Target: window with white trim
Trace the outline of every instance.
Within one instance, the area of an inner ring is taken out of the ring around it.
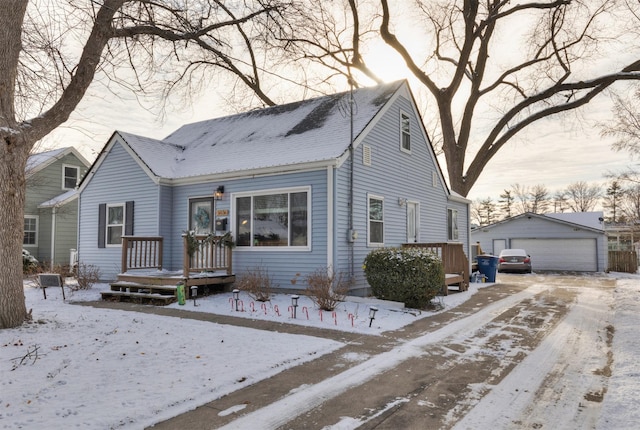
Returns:
[[[286,247],[307,249],[310,245],[310,187],[264,192],[236,194],[234,199],[235,207],[236,246],[243,247],[269,249]]]
[[[66,190],[74,189],[78,185],[80,169],[76,166],[67,165],[63,165],[62,170],[63,168],[63,179],[62,188]]]
[[[411,152],[411,144],[410,121],[410,117],[401,111],[400,116],[401,143],[401,150],[407,152]]]
[[[368,198],[368,235],[367,239],[369,245],[384,245],[384,215],[383,198],[381,197],[369,195]]]
[[[36,216],[24,215],[24,230],[23,245],[28,246],[37,246],[38,217]]]
[[[125,218],[125,204],[118,204],[116,205],[107,205],[106,241],[106,245],[120,245],[122,242],[122,236],[124,232]]]
[[[450,241],[459,240],[458,227],[458,211],[455,209],[448,209],[447,219],[448,239]]]

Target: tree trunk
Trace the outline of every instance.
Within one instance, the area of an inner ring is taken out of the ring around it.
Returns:
[[[24,220],[25,176],[25,168],[28,155],[28,148],[32,146],[24,142],[17,142],[18,138],[4,136],[0,150],[0,314],[0,329],[5,328],[17,327],[23,323],[27,316],[23,286],[22,251]]]
[[[20,130],[15,113],[14,97],[16,82],[18,60],[21,49],[22,24],[28,0],[8,0],[3,3],[0,15],[0,329],[20,326],[27,316],[23,287],[22,262],[22,251],[24,220],[25,176],[26,159],[34,142],[28,142],[24,132]]]

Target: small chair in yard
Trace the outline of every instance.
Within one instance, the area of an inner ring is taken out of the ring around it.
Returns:
[[[62,290],[63,300],[66,300],[64,289],[64,281],[61,275],[57,274],[49,273],[45,273],[41,274],[38,274],[38,283],[43,291],[44,299],[46,299],[46,287],[60,287]]]

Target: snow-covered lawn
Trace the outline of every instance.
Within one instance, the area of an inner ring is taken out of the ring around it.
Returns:
[[[34,321],[19,328],[0,331],[0,428],[15,429],[72,428],[92,429],[123,428],[140,429],[192,409],[199,405],[335,350],[341,346],[340,342],[315,337],[252,329],[179,318],[79,306],[63,302],[59,289],[47,288],[47,300],[43,299],[42,291],[26,282],[25,293],[28,308],[33,309]],[[430,312],[406,312],[386,303],[375,303],[379,310],[369,328],[369,303],[357,300],[345,301],[334,313],[317,311],[307,297],[301,295],[294,320],[290,295],[276,295],[270,303],[263,306],[242,294],[238,312],[230,294],[221,294],[178,305],[169,306],[195,311],[262,319],[376,335],[386,331],[398,329],[420,318],[430,317]],[[632,428],[640,420],[637,405],[640,400],[640,370],[636,362],[640,352],[640,342],[637,329],[640,312],[640,277],[619,275],[614,297],[609,299],[614,306],[608,316],[615,328],[613,373],[604,400],[598,429]],[[457,306],[488,284],[471,284],[470,291],[439,298],[447,310]],[[391,354],[372,357],[366,367],[372,373],[377,368],[386,368],[402,357],[396,352]],[[412,340],[403,350],[410,354],[413,350],[450,334],[455,327],[448,326],[429,340]],[[99,299],[99,290],[108,286],[99,284],[91,290],[67,295],[67,302]],[[539,374],[552,371],[538,366],[517,366],[520,378],[540,378]],[[462,320],[456,324],[475,324],[491,316],[491,305],[472,316],[479,321]],[[496,387],[485,402],[511,401]],[[471,426],[483,424],[483,418],[470,415],[465,423]],[[576,352],[589,353],[588,342],[576,346]],[[321,390],[336,384],[319,384],[307,391]],[[576,313],[567,316],[571,323],[581,323]],[[575,382],[581,377],[570,373],[565,376]],[[349,384],[348,375],[342,375],[342,380]]]

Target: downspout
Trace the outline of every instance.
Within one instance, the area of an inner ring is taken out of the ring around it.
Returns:
[[[353,106],[354,102],[353,97],[353,85],[350,79],[350,97],[349,101],[350,133],[349,149],[350,159],[349,201],[349,239],[350,257],[349,255],[350,263],[350,278],[351,282],[354,282],[355,274],[354,266],[355,252],[355,241],[354,216],[354,145],[353,138],[354,140],[353,119]]]
[[[55,250],[55,241],[56,233],[55,235],[56,227],[56,222],[57,206],[53,206],[52,210],[51,233],[51,265],[50,267],[52,272],[54,268]]]

